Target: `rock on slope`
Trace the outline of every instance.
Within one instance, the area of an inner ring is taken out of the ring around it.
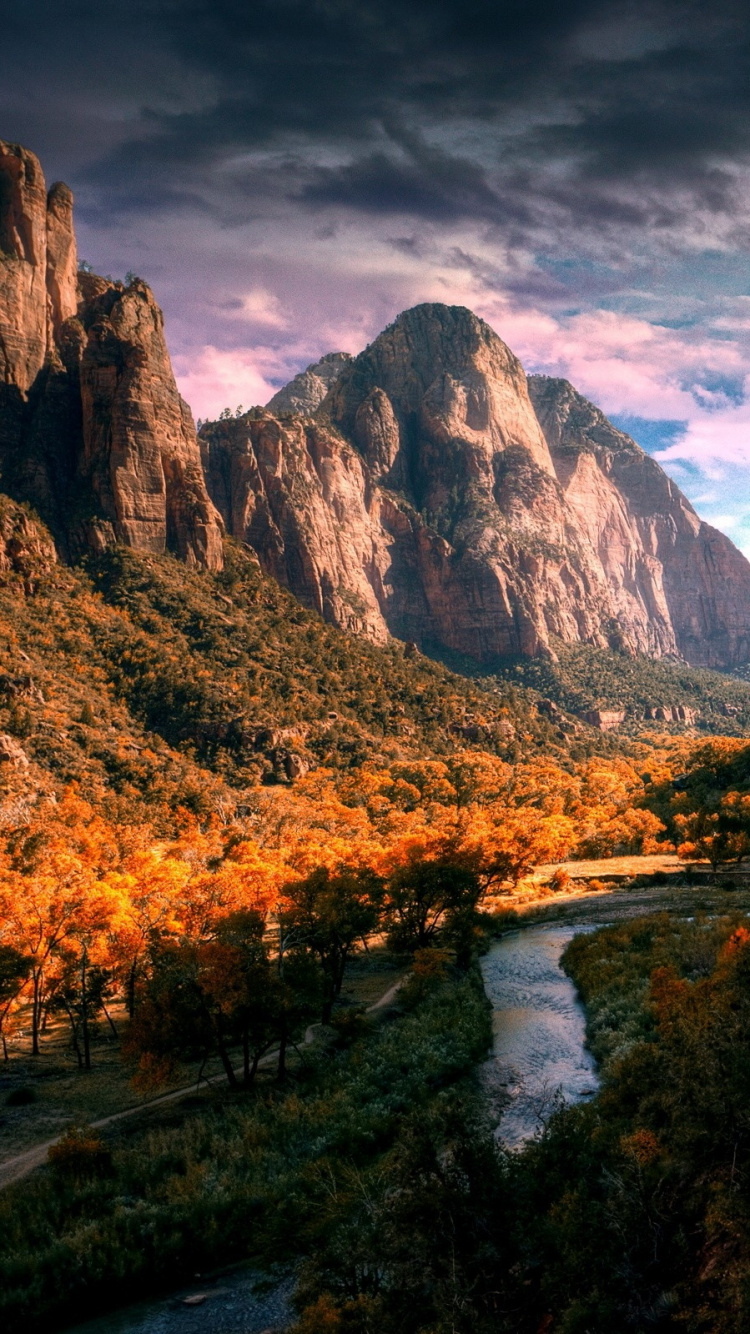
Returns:
[[[526,376],[519,362],[491,329],[465,308],[430,304],[406,312],[358,357],[346,363],[313,417],[276,417],[270,405],[240,419],[204,426],[201,442],[209,490],[231,532],[254,546],[265,569],[339,625],[381,638],[387,634],[449,648],[486,660],[496,655],[547,653],[551,636],[655,656],[683,656],[691,662],[720,667],[746,661],[750,653],[750,565],[725,537],[703,523],[658,465],[564,382]]]
[[[222,560],[220,520],[206,492],[192,417],[177,391],[164,338],[162,315],[146,285],[138,280],[127,286],[85,275],[78,281],[71,191],[59,182],[47,194],[41,167],[33,154],[16,145],[0,142],[0,461],[2,489],[33,503],[50,525],[65,555],[117,541],[156,553],[170,547],[188,561],[219,569]]]

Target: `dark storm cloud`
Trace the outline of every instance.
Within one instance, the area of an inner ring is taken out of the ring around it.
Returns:
[[[650,25],[641,34],[630,7],[633,40],[623,59],[599,31],[601,7],[581,2],[552,17],[545,5],[474,7],[462,14],[457,6],[408,6],[408,20],[386,7],[318,6],[283,5],[275,6],[256,31],[235,30],[234,57],[228,60],[219,32],[197,63],[218,91],[214,103],[175,114],[169,108],[153,113],[147,135],[137,135],[100,161],[91,183],[114,198],[123,180],[143,180],[150,207],[172,207],[175,195],[199,195],[230,227],[246,218],[250,199],[283,200],[374,217],[391,214],[449,226],[461,218],[488,224],[510,243],[537,250],[570,242],[571,226],[584,234],[623,235],[684,228],[686,207],[737,220],[743,211],[732,167],[747,160],[750,75],[746,37],[727,38],[731,18],[693,24],[671,24],[671,6],[645,6]],[[215,163],[244,153],[260,158],[215,178]],[[186,63],[196,65],[196,48],[181,34],[175,48]],[[402,127],[401,143],[391,134],[394,123]]]
[[[531,221],[528,211],[512,199],[503,199],[489,184],[486,170],[464,157],[454,155],[426,143],[420,135],[390,126],[387,135],[401,152],[398,158],[379,150],[343,166],[316,170],[313,181],[301,189],[300,198],[312,203],[342,205],[369,213],[410,213],[438,222],[448,222],[466,217],[498,223]]]
[[[470,217],[520,236],[578,220],[588,228],[671,227],[677,219],[670,191],[687,190],[698,208],[732,216],[738,207],[735,182],[723,159],[744,162],[748,149],[750,65],[745,7],[726,0],[707,6],[686,0],[635,0],[623,5],[585,0],[473,0],[254,0],[134,0],[127,7],[30,0],[23,6],[6,4],[0,60],[0,107],[6,134],[25,136],[43,155],[46,147],[84,190],[84,204],[100,211],[204,210],[230,226],[290,198],[317,211],[326,206],[370,215],[403,214],[439,224]],[[66,108],[76,144],[65,143]]]
[[[679,436],[658,438],[679,466],[722,455],[746,459],[750,422],[750,16],[742,0],[475,0],[127,0],[0,0],[0,134],[38,152],[48,179],[65,178],[74,187],[82,253],[106,272],[136,271],[150,279],[166,312],[168,334],[184,392],[202,416],[229,403],[266,401],[272,387],[333,346],[357,351],[408,303],[442,299],[474,305],[533,368],[567,375],[607,409],[629,413],[645,439],[652,418],[667,417]]]

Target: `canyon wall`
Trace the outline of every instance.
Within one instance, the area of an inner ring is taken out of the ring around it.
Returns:
[[[222,561],[222,524],[206,490],[192,416],[178,394],[164,337],[162,316],[147,286],[138,280],[127,285],[78,273],[72,193],[60,182],[47,193],[41,167],[33,154],[16,145],[0,142],[0,487],[18,499],[30,501],[49,524],[65,557],[117,542],[156,552],[170,549],[187,561],[218,570]]]
[[[526,374],[514,354],[486,324],[465,308],[426,303],[404,313],[357,357],[331,352],[280,390],[266,407],[203,427],[198,441],[189,409],[178,394],[164,335],[162,315],[147,284],[136,278],[125,284],[78,271],[71,190],[59,182],[47,192],[39,161],[23,147],[0,142],[0,490],[33,504],[50,527],[66,560],[118,543],[157,553],[167,550],[214,571],[221,567],[223,529],[254,547],[265,570],[338,626],[382,640],[389,635],[487,662],[499,655],[554,654],[556,643],[581,641],[634,654],[681,657],[695,664],[726,668],[750,660],[750,565],[726,537],[703,522],[659,466],[564,381]]]

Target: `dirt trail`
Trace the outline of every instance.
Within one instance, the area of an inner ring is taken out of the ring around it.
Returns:
[[[61,1134],[56,1136],[0,1163],[0,1189],[22,1179],[35,1169],[46,1162],[49,1150],[62,1139]],[[197,1090],[195,1082],[89,1123],[92,1129],[102,1129],[124,1120],[195,1094]],[[367,1008],[367,1013],[375,1012],[391,1004],[405,979],[401,977],[376,1001]],[[201,1081],[200,1089],[224,1083],[226,1078],[223,1073]],[[261,1059],[258,1066],[268,1066],[276,1059],[278,1052],[274,1048]],[[305,1042],[310,1043],[315,1040],[315,1031],[318,1025],[309,1027],[305,1035]],[[235,1073],[241,1077],[243,1073],[242,1067],[237,1067]]]

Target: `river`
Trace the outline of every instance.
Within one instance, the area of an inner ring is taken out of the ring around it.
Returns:
[[[193,1285],[160,1300],[146,1301],[68,1329],[67,1334],[260,1334],[284,1329],[292,1320],[291,1298],[294,1284],[290,1277],[265,1291],[257,1287],[261,1275],[245,1266],[238,1266],[208,1278],[196,1279]]]
[[[598,1086],[595,1065],[584,1045],[584,1014],[573,985],[558,965],[565,946],[576,932],[594,930],[594,924],[534,925],[502,937],[481,961],[485,988],[493,1008],[494,1054],[483,1066],[489,1092],[496,1095],[501,1112],[497,1134],[507,1146],[515,1148],[534,1135],[558,1095],[571,1102],[593,1094]],[[158,1301],[149,1301],[76,1327],[70,1334],[252,1334],[283,1328],[291,1318],[290,1298],[293,1285],[289,1279],[264,1296],[254,1290],[259,1275],[239,1267]]]
[[[585,1047],[585,1015],[573,985],[560,966],[560,956],[575,933],[597,929],[591,924],[557,924],[526,927],[501,938],[481,961],[485,989],[493,1008],[493,1055],[484,1067],[485,1079],[499,1112],[498,1136],[508,1148],[518,1148],[539,1130],[558,1097],[572,1103],[594,1094],[598,1084],[595,1062]]]

